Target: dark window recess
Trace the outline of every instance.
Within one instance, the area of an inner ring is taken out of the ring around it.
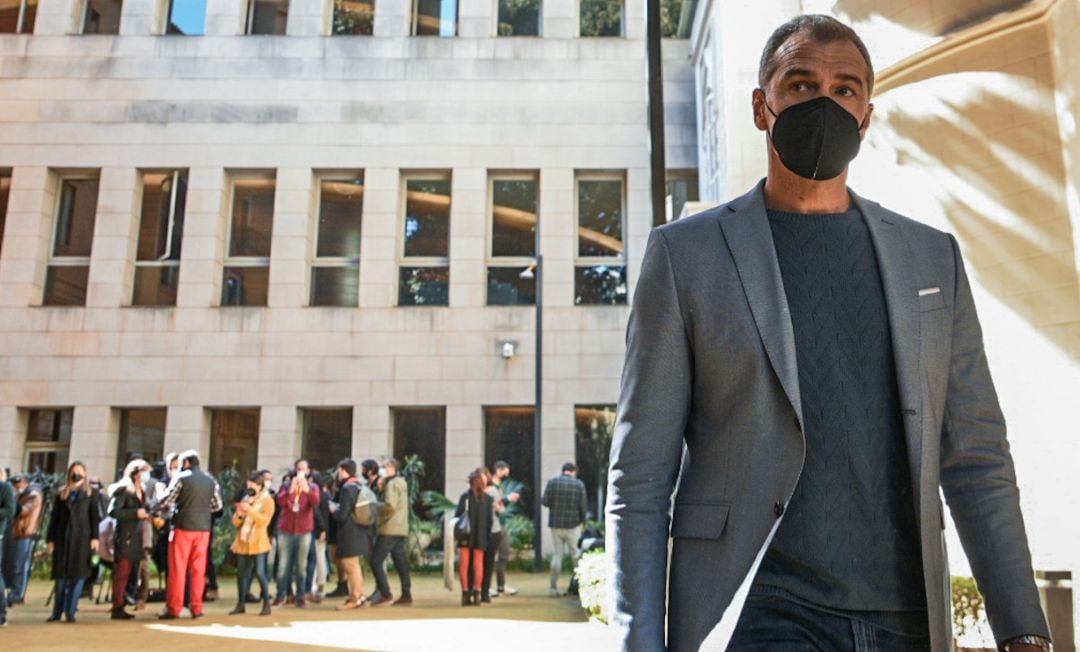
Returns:
[[[374,2],[366,2],[351,0],[335,0],[332,29],[334,35],[373,35],[374,13],[375,9]]]
[[[488,267],[487,305],[535,305],[535,278],[522,278],[521,274],[528,268],[524,267]]]
[[[303,423],[302,458],[308,461],[311,469],[325,473],[329,470],[331,474],[339,461],[352,456],[352,408],[330,409],[302,409]]]
[[[393,455],[403,466],[407,457],[415,454],[425,465],[425,474],[420,481],[420,491],[430,490],[445,494],[456,501],[459,486],[463,486],[464,482],[454,482],[447,489],[445,472],[446,459],[445,407],[403,407],[392,408],[393,426],[394,430]]]
[[[501,460],[509,463],[512,478],[524,484],[520,505],[524,513],[531,516],[533,512],[535,492],[543,489],[536,481],[533,467],[534,461],[534,423],[535,409],[531,406],[484,407],[485,426],[484,435],[484,464],[490,466]]]
[[[357,307],[358,303],[359,282],[358,267],[313,267],[312,272],[312,287],[310,299],[310,305],[315,306]]]
[[[163,457],[167,412],[166,408],[150,408],[148,409],[126,409],[121,411],[120,429],[116,462],[116,471],[118,479],[128,461],[140,458],[152,464]]]
[[[575,305],[626,305],[628,296],[627,275],[626,266],[595,265],[575,267]]]
[[[258,454],[260,411],[257,407],[249,409],[211,409],[211,426],[210,457],[208,463],[209,471],[216,476],[224,469],[235,467],[243,479],[256,469]]]
[[[499,0],[498,7],[498,36],[538,36],[540,32],[540,22],[541,0]]]
[[[266,306],[268,298],[269,267],[224,267],[221,306]]]
[[[449,277],[450,273],[448,267],[400,267],[399,272],[399,283],[398,306],[449,306]]]
[[[585,482],[589,503],[590,519],[602,519],[604,502],[606,498],[607,476],[609,455],[615,422],[615,405],[584,405],[575,407],[575,461],[578,466],[578,478]]]

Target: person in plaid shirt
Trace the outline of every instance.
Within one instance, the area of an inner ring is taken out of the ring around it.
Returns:
[[[575,566],[577,559],[577,546],[583,524],[586,519],[587,503],[585,483],[576,478],[577,468],[575,464],[568,462],[563,465],[561,475],[549,480],[542,496],[542,504],[550,509],[548,523],[553,536],[553,554],[551,562],[551,574],[550,593],[553,598],[559,596],[558,581],[564,555],[569,556]]]

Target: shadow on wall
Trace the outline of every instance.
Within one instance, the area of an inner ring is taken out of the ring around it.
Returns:
[[[966,261],[984,287],[1068,355],[1072,344],[1067,324],[1080,318],[1080,303],[1074,259],[1072,230],[1066,205],[1065,168],[1049,71],[1050,57],[1045,54],[1003,68],[994,56],[972,57],[954,57],[935,74],[918,74],[919,81],[898,86],[881,97],[880,104],[889,105],[878,128],[892,137],[898,163],[923,168],[938,186],[929,189],[962,244]],[[1009,36],[979,47],[1006,49]]]
[[[1013,10],[1029,3],[1033,0],[984,0],[972,2],[941,0],[881,0],[877,2],[865,0],[840,0],[831,7],[832,15],[845,17],[846,22],[856,25],[880,17],[909,29],[934,36],[943,36],[978,24],[1000,13]]]

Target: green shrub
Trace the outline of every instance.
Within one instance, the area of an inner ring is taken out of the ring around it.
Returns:
[[[517,514],[507,519],[504,528],[505,535],[509,537],[509,543],[511,550],[518,551],[534,548],[535,530],[534,525],[531,519],[521,514]]]

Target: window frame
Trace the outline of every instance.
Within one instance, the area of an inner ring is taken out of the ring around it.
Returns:
[[[15,30],[10,34],[33,34],[33,25],[31,25],[29,31],[26,30],[25,20],[26,20],[27,9],[31,1],[32,0],[19,0],[19,11],[16,19]],[[35,4],[39,4],[39,0],[34,0]],[[36,7],[35,9],[35,18],[36,16]]]
[[[513,38],[539,38],[543,37],[544,0],[536,0],[539,6],[537,14],[537,34],[515,34],[503,35],[499,34],[499,23],[501,0],[491,0],[493,5],[492,8],[492,33],[493,37],[498,39]]]
[[[419,18],[419,0],[411,0],[410,30],[409,37],[459,38],[460,34],[461,12],[461,4],[460,0],[439,0],[440,3],[449,1],[455,3],[454,22],[454,31],[452,35],[434,34],[418,34]]]
[[[168,406],[140,406],[138,407],[124,407],[114,408],[118,411],[117,420],[116,468],[117,473],[122,472],[127,462],[125,455],[133,451],[124,449],[130,448],[129,443],[131,416],[133,412],[164,412],[164,418],[162,428],[163,439],[161,455],[165,454],[164,439],[167,435]],[[145,454],[147,450],[143,450],[145,460],[151,464],[161,457],[150,459]],[[159,451],[149,451],[155,454]]]
[[[247,8],[243,36],[287,36],[288,17],[291,11],[292,5],[292,0],[285,0],[286,4],[286,20],[285,31],[281,34],[257,34],[252,31],[254,24],[254,17],[255,7],[259,0],[247,0]]]
[[[628,217],[628,187],[626,170],[599,169],[601,170],[575,170],[574,183],[573,208],[575,235],[573,242],[574,295],[576,307],[613,307],[625,305],[625,303],[577,303],[577,270],[599,266],[616,267],[622,268],[627,276],[626,283],[629,292],[627,241]],[[621,236],[620,241],[623,247],[621,256],[583,256],[580,252],[580,242],[581,216],[580,212],[581,194],[580,185],[581,181],[618,181],[620,185]]]
[[[43,280],[41,292],[42,304],[46,306],[69,307],[77,307],[70,304],[49,304],[44,302],[48,292],[48,273],[50,268],[57,267],[86,268],[88,276],[87,285],[84,291],[88,293],[89,285],[89,273],[92,259],[94,232],[96,228],[96,220],[100,198],[100,170],[94,171],[85,170],[76,172],[58,174],[52,214],[52,221],[48,253],[46,260],[46,274]],[[98,185],[97,190],[98,196],[94,208],[94,226],[91,230],[90,254],[84,256],[55,256],[57,232],[60,224],[59,212],[63,201],[63,183],[70,180],[83,181],[95,181]],[[85,296],[83,303],[78,305],[85,306]]]
[[[354,446],[352,440],[352,436],[356,423],[356,412],[353,406],[346,405],[342,406],[332,405],[324,406],[297,406],[298,419],[300,427],[299,446],[300,450],[299,454],[300,458],[310,461],[311,456],[308,449],[309,437],[309,414],[317,412],[332,412],[347,413],[349,418],[348,450],[343,457],[352,459]],[[327,469],[315,467],[312,469],[322,472]],[[342,458],[340,457],[336,460],[331,460],[333,465]]]
[[[697,169],[693,168],[668,168],[665,172],[665,211],[667,198],[671,196],[667,191],[668,184],[675,182],[686,182],[689,188],[694,189],[700,198],[700,188],[699,175]],[[678,221],[679,215],[674,212],[674,205],[671,206],[672,212],[667,216],[669,222]],[[692,201],[701,201],[698,199],[689,199],[689,192],[686,204]]]
[[[189,170],[185,168],[175,168],[173,169],[139,169],[140,181],[140,192],[145,192],[145,177],[149,174],[171,174],[172,183],[169,201],[169,214],[165,250],[170,252],[173,241],[173,234],[176,222],[178,194],[177,190],[178,182],[181,177],[187,179]],[[133,261],[135,272],[132,281],[130,305],[134,307],[163,307],[171,304],[147,304],[135,302],[136,284],[135,280],[139,268],[175,268],[179,270],[181,263],[181,259],[138,260],[138,240],[136,240],[136,251]],[[141,203],[139,220],[135,237],[140,238],[145,217],[142,213]],[[183,237],[183,228],[181,226],[180,238],[182,251]],[[187,209],[186,198],[187,186],[185,184],[185,218]]]
[[[339,256],[318,256],[319,235],[321,226],[321,213],[323,197],[322,186],[323,181],[348,181],[350,177],[360,180],[361,191],[359,224],[361,248],[363,241],[364,202],[367,194],[365,170],[317,171],[314,176],[315,204],[314,218],[308,256],[309,278],[307,301],[307,307],[326,308],[359,307],[359,290],[356,303],[352,305],[339,305],[323,306],[312,303],[315,287],[315,268],[354,269],[358,280],[362,250],[355,257]]]
[[[269,300],[269,274],[272,258],[273,228],[277,210],[276,194],[277,188],[277,168],[265,172],[255,171],[242,171],[228,172],[228,210],[224,245],[225,249],[221,269],[221,280],[224,285],[224,270],[228,268],[243,268],[247,269],[266,268],[268,277],[267,284],[267,304],[252,304],[236,305],[219,302],[218,307],[239,308],[258,308],[267,307]],[[271,181],[273,185],[274,203],[270,221],[270,234],[271,246],[267,256],[230,256],[229,252],[231,248],[232,241],[235,205],[236,182],[251,179]]]
[[[85,30],[88,16],[90,10],[91,0],[82,0],[82,8],[78,31],[78,35],[96,35],[115,36],[119,35],[122,28],[123,4],[124,0],[120,0],[121,17],[117,25],[117,33],[103,33],[97,32],[88,34]]]
[[[402,170],[399,174],[399,196],[397,224],[398,243],[396,249],[397,257],[394,281],[397,298],[394,306],[410,308],[431,307],[449,307],[449,285],[452,281],[448,279],[447,304],[435,304],[419,305],[401,304],[400,299],[401,272],[402,268],[446,268],[449,279],[452,254],[452,235],[451,228],[453,217],[454,194],[453,189],[453,169],[423,169],[421,170]],[[447,219],[447,253],[445,257],[422,256],[409,256],[405,254],[406,244],[405,229],[407,221],[408,191],[409,180],[437,180],[450,182],[449,205]]]
[[[575,4],[577,23],[576,38],[585,39],[623,39],[627,38],[627,4],[626,0],[620,0],[621,4],[619,35],[582,35],[582,25],[581,0],[575,0]]]
[[[525,304],[491,304],[488,294],[489,285],[488,272],[491,268],[515,268],[522,267],[535,269],[540,251],[541,235],[540,229],[541,209],[540,202],[541,192],[539,170],[490,170],[488,174],[485,225],[486,223],[485,268],[484,284],[485,292],[485,306],[498,307],[510,307],[517,306],[526,307],[535,305],[535,301]],[[495,223],[494,209],[495,205],[494,186],[496,182],[501,180],[520,181],[533,181],[536,185],[536,221],[534,243],[534,253],[531,257],[525,256],[496,256],[493,251],[495,237],[494,233]]]
[[[210,0],[206,0],[207,4],[202,15],[203,20],[201,33],[194,33],[190,34],[177,31],[172,33],[169,29],[172,22],[171,20],[174,7],[179,0],[165,0],[164,13],[161,19],[160,31],[160,35],[170,36],[193,37],[206,36],[206,23],[209,16],[209,4]]]
[[[29,468],[30,456],[35,453],[55,453],[64,451],[68,453],[68,461],[61,473],[66,472],[67,464],[71,463],[70,456],[71,438],[74,433],[74,407],[48,407],[26,408],[26,421],[23,434],[23,459],[22,468],[30,472],[34,470]],[[30,430],[32,425],[35,412],[52,412],[61,413],[67,411],[71,411],[71,431],[66,442],[59,441],[41,442],[33,442],[29,440]]]

